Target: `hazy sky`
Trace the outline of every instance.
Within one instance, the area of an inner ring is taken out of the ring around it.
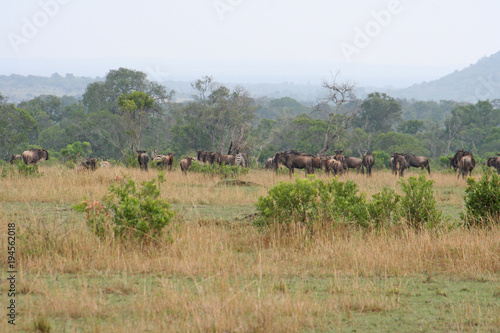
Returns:
[[[104,76],[109,69],[125,67],[146,71],[156,79],[167,80],[192,79],[201,75],[213,75],[219,80],[263,82],[276,81],[310,81],[318,84],[321,78],[339,70],[343,78],[356,80],[362,84],[403,85],[433,79],[476,62],[479,58],[490,55],[500,50],[498,34],[500,30],[500,1],[496,0],[382,0],[346,0],[342,1],[324,0],[112,0],[37,0],[9,1],[3,0],[0,24],[0,74],[49,75],[55,72],[89,76]]]

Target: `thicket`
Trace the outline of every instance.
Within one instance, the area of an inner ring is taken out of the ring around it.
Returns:
[[[487,225],[495,223],[496,224],[500,223],[500,176],[494,173],[487,168],[479,181],[471,177],[467,179],[467,186],[464,197],[465,205],[465,213],[461,215],[462,219],[466,225],[470,226],[475,225]]]
[[[353,223],[363,227],[373,227],[377,228],[388,224],[405,223],[414,228],[427,228],[436,226],[442,219],[441,213],[436,208],[436,203],[432,187],[433,181],[427,179],[422,175],[418,177],[410,177],[406,182],[403,178],[400,182],[403,195],[396,194],[394,190],[384,187],[382,191],[372,196],[371,200],[366,199],[366,193],[359,193],[356,183],[350,180],[343,182],[334,178],[326,182],[311,177],[304,179],[296,179],[294,183],[282,182],[270,189],[266,197],[260,197],[256,205],[260,217],[255,221],[258,226],[266,226],[276,223],[287,225],[293,223],[299,223],[311,226],[319,222],[331,221],[333,223],[342,222]]]
[[[109,187],[109,194],[103,197],[102,201],[94,201],[86,200],[80,204],[73,206],[75,210],[85,213],[85,218],[90,229],[101,239],[112,236],[129,239],[133,238],[143,240],[145,240],[159,236],[165,226],[169,224],[174,215],[174,213],[165,199],[160,198],[160,184],[165,182],[164,174],[160,173],[157,178],[142,183],[142,187],[138,188],[134,181],[125,177],[123,182]]]

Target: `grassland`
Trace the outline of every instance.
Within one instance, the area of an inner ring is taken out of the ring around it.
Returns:
[[[62,166],[40,167],[43,176],[31,178],[10,177],[0,178],[1,262],[7,263],[7,223],[16,223],[16,255],[18,271],[16,285],[17,317],[15,331],[88,332],[308,332],[312,331],[403,332],[497,332],[500,325],[500,228],[468,229],[453,227],[421,232],[399,227],[370,232],[336,222],[313,236],[299,226],[290,232],[256,229],[249,218],[255,211],[254,203],[279,181],[290,181],[289,177],[254,169],[241,178],[251,186],[236,186],[218,179],[196,174],[183,175],[177,170],[167,173],[160,190],[177,214],[163,237],[147,246],[113,240],[103,242],[90,232],[81,213],[74,212],[71,207],[85,199],[99,200],[107,193],[109,185],[120,182],[124,174],[138,182],[156,177],[156,171],[145,172],[122,168],[100,169],[93,173],[76,174]],[[438,205],[452,223],[462,210],[465,182],[452,174],[434,173],[429,177],[433,179]],[[388,172],[376,172],[372,178],[352,173],[343,179],[353,179],[368,196],[378,192],[385,186],[399,190],[397,180]],[[1,332],[13,330],[6,320],[7,292],[7,268],[4,264],[0,273]]]

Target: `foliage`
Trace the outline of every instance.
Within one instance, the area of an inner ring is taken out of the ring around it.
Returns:
[[[353,223],[363,227],[373,227],[378,228],[397,222],[402,218],[406,220],[410,226],[417,228],[423,227],[428,228],[436,226],[441,219],[441,213],[436,210],[436,204],[432,190],[433,181],[427,181],[423,175],[418,178],[410,177],[407,184],[403,179],[400,183],[405,195],[401,196],[395,193],[393,189],[385,188],[379,193],[373,195],[369,202],[366,198],[365,192],[358,194],[357,184],[350,180],[342,182],[335,178],[326,183],[313,177],[302,179],[296,179],[294,183],[281,182],[269,190],[267,197],[260,197],[256,205],[260,217],[256,221],[257,226],[264,226],[276,223],[287,225],[291,223],[299,223],[311,225],[317,222],[332,221],[343,221]]]
[[[373,195],[371,202],[368,203],[367,207],[371,220],[375,227],[379,227],[390,222],[395,222],[399,216],[397,212],[398,205],[401,199],[400,195],[396,194],[394,190],[384,187],[381,192]]]
[[[301,223],[310,225],[319,221],[342,220],[357,223],[362,226],[368,226],[370,218],[367,208],[364,192],[358,195],[357,185],[353,181],[341,182],[335,178],[326,183],[313,177],[301,179],[296,179],[294,183],[282,182],[270,189],[266,197],[260,197],[256,205],[260,218],[256,221],[256,225],[263,226],[277,223],[282,224]]]
[[[215,164],[202,164],[197,161],[193,161],[189,170],[191,172],[195,172],[205,174],[203,175],[216,176],[222,178],[235,178],[248,173],[249,169],[234,165],[230,165],[222,164],[223,165]]]
[[[477,181],[473,178],[468,178],[464,197],[466,213],[461,215],[463,220],[467,225],[476,225],[500,222],[500,176],[488,169],[483,175],[479,181]]]
[[[79,158],[85,158],[89,156],[92,152],[91,148],[91,144],[88,142],[83,142],[77,141],[72,144],[68,144],[65,148],[61,149],[61,155],[68,161],[72,163],[76,163]]]
[[[417,228],[436,226],[441,220],[441,213],[436,208],[436,202],[433,191],[432,185],[434,181],[426,179],[424,175],[420,175],[418,178],[413,176],[408,178],[408,182],[402,179],[399,182],[405,195],[401,197],[398,208],[400,216],[406,220],[410,226]]]
[[[40,173],[36,164],[27,165],[21,160],[16,160],[12,165],[5,163],[2,167],[0,174],[0,178],[6,178],[10,176],[33,177],[39,177],[43,176],[43,173]]]
[[[310,223],[314,222],[320,215],[325,216],[324,206],[328,205],[327,193],[323,193],[324,200],[321,205],[318,200],[320,192],[319,188],[325,189],[325,184],[320,180],[315,180],[311,178],[296,179],[294,183],[284,182],[282,181],[270,189],[267,197],[259,197],[256,207],[261,216],[255,223],[262,226],[274,223],[289,224],[293,222]]]
[[[401,122],[402,108],[400,104],[393,98],[383,93],[376,92],[368,95],[368,96],[363,102],[360,107],[360,112],[354,121],[354,125],[361,128],[368,133],[383,132],[389,132],[395,130],[399,122]]]
[[[375,161],[374,169],[379,169],[390,168],[390,160],[391,156],[387,153],[384,151],[377,150],[372,152],[372,156],[374,157]]]
[[[0,103],[0,157],[10,157],[10,154],[18,151],[19,155],[29,142],[30,141],[30,137],[38,135],[38,126],[36,121],[29,113],[22,109],[14,106],[14,104],[4,104]]]
[[[73,206],[75,210],[86,213],[85,217],[88,225],[98,237],[103,238],[110,235],[110,231],[113,231],[115,236],[129,239],[134,237],[143,241],[147,237],[155,237],[159,236],[162,230],[171,220],[174,214],[166,200],[160,198],[160,183],[166,182],[163,173],[159,173],[158,178],[147,182],[142,182],[142,187],[138,189],[134,181],[126,178],[123,182],[109,187],[109,194],[103,198],[101,202],[87,200],[78,205]]]

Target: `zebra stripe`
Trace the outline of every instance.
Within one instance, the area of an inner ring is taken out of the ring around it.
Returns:
[[[244,154],[238,153],[235,159],[235,165],[239,166],[246,167],[246,163],[244,158],[243,155]]]

